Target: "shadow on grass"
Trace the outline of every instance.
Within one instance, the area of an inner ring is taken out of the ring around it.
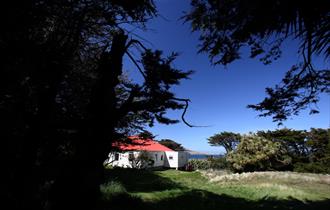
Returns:
[[[271,197],[266,197],[257,201],[253,201],[242,198],[232,197],[224,194],[220,195],[205,190],[191,189],[181,186],[167,178],[161,177],[152,171],[146,171],[130,169],[113,169],[108,171],[109,181],[118,181],[126,188],[128,192],[149,192],[176,189],[182,189],[181,193],[159,200],[151,201],[144,201],[139,197],[124,193],[112,196],[108,201],[103,201],[101,209],[105,210],[110,209],[115,210],[132,209],[155,210],[297,210],[330,210],[330,199],[321,201],[308,201],[304,202],[293,198],[283,199],[279,200]]]
[[[330,200],[321,201],[315,202],[304,202],[295,199],[279,200],[275,198],[266,198],[256,201],[247,200],[242,198],[237,198],[226,195],[218,195],[207,191],[201,190],[192,190],[177,197],[163,200],[155,204],[156,209],[161,209],[182,210],[186,209],[193,210],[206,210],[221,209],[232,210],[236,209],[253,210],[257,209],[260,210],[276,209],[283,210],[297,209],[314,210],[325,210],[329,209],[330,205]]]
[[[119,182],[124,186],[127,191],[132,192],[145,192],[160,191],[174,189],[179,189],[183,188],[178,184],[167,178],[162,177],[154,173],[154,171],[148,170],[127,169],[117,168],[114,169],[110,169],[106,171],[107,181],[115,181]]]
[[[328,210],[330,206],[330,200],[303,202],[295,199],[279,200],[272,198],[267,198],[257,201],[252,201],[240,198],[236,198],[225,195],[218,195],[207,191],[199,190],[191,190],[177,197],[174,197],[155,202],[145,202],[139,198],[128,194],[115,197],[112,201],[104,204],[102,209],[111,209],[115,210],[130,209],[157,210],[241,210],[297,210],[295,209],[304,210]]]

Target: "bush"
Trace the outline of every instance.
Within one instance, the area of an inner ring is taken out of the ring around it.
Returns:
[[[154,161],[151,156],[147,151],[141,151],[138,155],[137,157],[133,156],[132,156],[130,160],[132,168],[141,169],[145,169],[154,165]]]
[[[198,169],[205,170],[210,168],[210,165],[208,161],[207,160],[199,159],[193,159],[189,160],[188,164],[191,165],[194,170]]]
[[[328,163],[320,162],[312,162],[308,163],[298,163],[294,164],[294,171],[297,172],[313,173],[317,173],[330,174],[330,166],[328,161]]]
[[[226,157],[221,157],[219,158],[209,158],[208,160],[210,163],[210,168],[213,169],[224,169],[228,168],[229,165],[225,158]]]
[[[256,171],[279,170],[288,170],[291,166],[291,157],[288,156],[287,151],[279,142],[273,142],[262,137],[254,135],[245,135],[242,139],[236,150],[231,152],[226,156],[227,160],[231,165],[232,169],[237,172],[251,172]]]
[[[189,160],[188,164],[190,164],[194,170],[198,169],[200,170],[217,169],[226,169],[228,166],[228,164],[225,158],[221,157],[220,158],[216,158],[200,159],[193,159]]]

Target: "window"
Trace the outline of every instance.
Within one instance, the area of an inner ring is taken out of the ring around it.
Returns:
[[[172,160],[173,160],[173,156],[169,156],[169,159]]]
[[[119,159],[119,153],[115,153],[115,161],[118,161]]]
[[[158,154],[155,154],[155,160],[158,161]]]
[[[134,154],[133,153],[129,153],[129,158],[128,156],[129,161],[135,160],[134,159]]]
[[[163,155],[161,155],[161,160],[163,160]]]

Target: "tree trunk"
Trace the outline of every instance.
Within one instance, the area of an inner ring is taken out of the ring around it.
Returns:
[[[118,116],[116,112],[116,105],[117,101],[115,89],[119,82],[118,76],[122,75],[122,61],[126,48],[127,37],[124,33],[120,32],[113,38],[111,51],[103,53],[98,70],[99,70],[99,78],[95,85],[91,98],[89,111],[90,117],[82,127],[81,131],[81,135],[77,142],[77,150],[74,159],[66,162],[63,166],[61,174],[55,182],[54,188],[51,195],[51,209],[55,210],[70,209],[95,209],[100,198],[100,192],[99,187],[103,180],[104,168],[103,163],[107,157],[108,153],[110,152],[111,142],[114,135],[115,126],[118,121]]]

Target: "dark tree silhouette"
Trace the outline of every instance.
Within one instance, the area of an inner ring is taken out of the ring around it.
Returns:
[[[257,135],[273,141],[282,143],[285,147],[292,159],[293,164],[299,163],[302,164],[310,163],[314,164],[317,163],[320,167],[324,163],[327,158],[329,154],[330,129],[312,128],[308,131],[302,130],[294,130],[285,128],[280,130],[270,131],[258,131]],[[327,166],[323,168],[328,168]]]
[[[311,128],[309,134],[308,132],[307,140],[306,144],[310,147],[311,147],[311,151],[309,151],[313,154],[311,156],[311,160],[315,162],[319,162],[324,164],[327,165],[326,162],[329,161],[330,155],[330,129]]]
[[[103,178],[103,163],[110,149],[112,139],[117,139],[127,134],[141,129],[146,125],[151,125],[156,121],[167,124],[178,122],[165,116],[167,109],[185,109],[189,100],[177,98],[170,90],[171,86],[179,84],[179,80],[187,78],[191,72],[184,72],[171,66],[177,54],[164,58],[161,51],[152,51],[143,47],[141,43],[125,31],[125,24],[143,28],[146,21],[156,15],[156,10],[152,0],[123,1],[113,0],[108,1],[62,0],[54,1],[32,0],[18,3],[11,1],[0,9],[0,21],[2,29],[0,33],[0,68],[2,72],[0,79],[0,121],[3,126],[0,135],[3,145],[1,154],[5,163],[2,170],[1,191],[4,199],[12,209],[94,209],[98,207],[97,203],[100,197],[99,186]],[[130,81],[123,70],[123,61],[125,54],[136,66],[136,70],[140,72],[144,79],[142,84]],[[140,50],[142,56],[135,58],[129,52],[134,46]]]
[[[225,148],[226,152],[227,153],[228,153],[236,148],[236,147],[239,143],[242,135],[231,132],[225,132],[227,131],[216,134],[208,138],[208,143],[212,146],[222,146]]]
[[[139,134],[138,136],[143,139],[153,139],[157,136],[153,135],[151,132],[144,130],[146,131],[144,131],[140,133]]]
[[[311,104],[316,104],[319,99],[318,95],[325,92],[329,93],[330,79],[330,71],[327,69],[315,69],[312,60],[313,56],[322,56],[328,61],[330,54],[330,13],[327,1],[317,0],[312,2],[294,0],[290,1],[280,0],[261,1],[263,0],[242,1],[220,0],[191,0],[192,10],[184,17],[185,21],[190,21],[193,31],[200,31],[200,52],[207,52],[213,64],[221,64],[226,65],[240,58],[240,50],[246,47],[250,49],[250,58],[259,57],[264,64],[269,64],[281,56],[281,44],[286,40],[295,39],[299,41],[299,51],[296,53],[302,57],[301,63],[295,64],[287,72],[281,83],[273,88],[267,88],[266,92],[268,95],[263,101],[255,105],[249,105],[248,107],[258,111],[263,112],[258,116],[272,116],[274,121],[279,122],[285,120],[292,115],[296,115],[303,109],[307,108]],[[310,113],[312,114],[319,113],[317,109],[311,108]]]
[[[169,139],[162,139],[158,142],[161,144],[175,151],[184,151],[185,149],[182,145],[178,143],[173,140]]]

